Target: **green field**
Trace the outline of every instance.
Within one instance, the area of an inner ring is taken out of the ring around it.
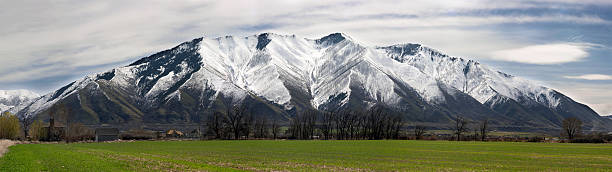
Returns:
[[[335,171],[388,171],[392,170],[411,171],[563,171],[612,171],[612,144],[575,144],[541,143],[487,142],[418,141],[383,140],[379,141],[264,141],[250,140],[248,141],[150,141],[106,143],[48,144],[23,144],[12,146],[0,160],[0,171],[149,171],[229,171],[233,170],[264,171],[280,170]]]

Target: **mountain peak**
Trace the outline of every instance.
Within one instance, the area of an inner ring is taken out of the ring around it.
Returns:
[[[376,47],[379,49],[384,49],[403,55],[401,56],[410,55],[416,55],[416,53],[423,52],[430,54],[434,56],[444,57],[448,57],[449,56],[440,51],[420,44],[410,43],[405,43],[401,44],[396,44],[384,47]]]
[[[271,40],[272,39],[268,38],[270,33],[262,33],[257,36],[258,41],[256,47],[256,49],[261,50],[263,50],[265,47]]]
[[[340,42],[346,39],[351,39],[350,37],[343,33],[333,33],[331,34],[326,36],[319,39],[315,40],[317,44],[320,44],[326,46],[335,44]]]

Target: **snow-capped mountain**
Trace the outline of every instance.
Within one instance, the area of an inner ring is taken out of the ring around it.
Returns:
[[[17,106],[23,105],[28,103],[36,98],[40,97],[41,96],[36,93],[28,90],[0,90],[0,113],[3,112],[8,111],[12,113],[16,113],[17,111],[18,110],[14,108]]]
[[[561,120],[568,116],[578,116],[594,129],[609,126],[590,108],[576,102],[556,91],[527,80],[497,71],[475,61],[449,56],[433,49],[416,44],[405,44],[382,47],[371,47],[363,45],[344,34],[336,33],[317,39],[300,38],[293,35],[279,35],[271,32],[245,37],[230,36],[215,38],[199,38],[139,60],[127,66],[117,68],[78,80],[40,98],[20,110],[21,118],[31,118],[46,114],[51,107],[58,104],[65,104],[78,114],[77,119],[86,123],[197,123],[202,121],[210,114],[234,104],[246,104],[253,113],[284,119],[306,110],[327,111],[353,110],[362,111],[376,105],[383,105],[393,112],[405,114],[406,120],[438,123],[446,123],[457,115],[475,120],[487,118],[493,120],[496,125],[513,127],[550,128],[558,127]]]

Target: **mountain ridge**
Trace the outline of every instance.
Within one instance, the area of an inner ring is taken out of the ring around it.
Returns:
[[[229,36],[214,38],[197,38],[174,47],[140,59],[129,65],[85,77],[40,98],[21,109],[18,114],[23,118],[30,118],[47,113],[48,108],[60,102],[66,104],[88,117],[85,123],[160,122],[177,122],[198,123],[214,112],[232,105],[248,101],[257,114],[269,113],[275,118],[286,119],[305,110],[336,111],[344,109],[363,110],[378,104],[384,104],[395,113],[404,113],[407,120],[424,122],[447,121],[457,116],[464,116],[474,120],[490,118],[499,124],[512,124],[518,127],[545,128],[559,127],[561,118],[579,115],[592,130],[609,129],[609,125],[587,106],[578,103],[558,92],[523,79],[494,70],[475,61],[451,56],[418,44],[400,44],[378,47],[364,46],[342,33],[334,33],[319,39],[298,38],[294,35],[280,35],[272,33],[263,33],[244,37]],[[101,117],[100,111],[110,117]],[[527,119],[524,123],[518,121]]]

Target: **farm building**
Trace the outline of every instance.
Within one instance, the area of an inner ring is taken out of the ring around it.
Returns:
[[[184,136],[183,132],[176,130],[168,130],[166,133],[166,137],[173,138],[180,138]]]
[[[118,128],[97,128],[95,131],[95,140],[96,142],[111,141],[118,140],[119,131]]]

